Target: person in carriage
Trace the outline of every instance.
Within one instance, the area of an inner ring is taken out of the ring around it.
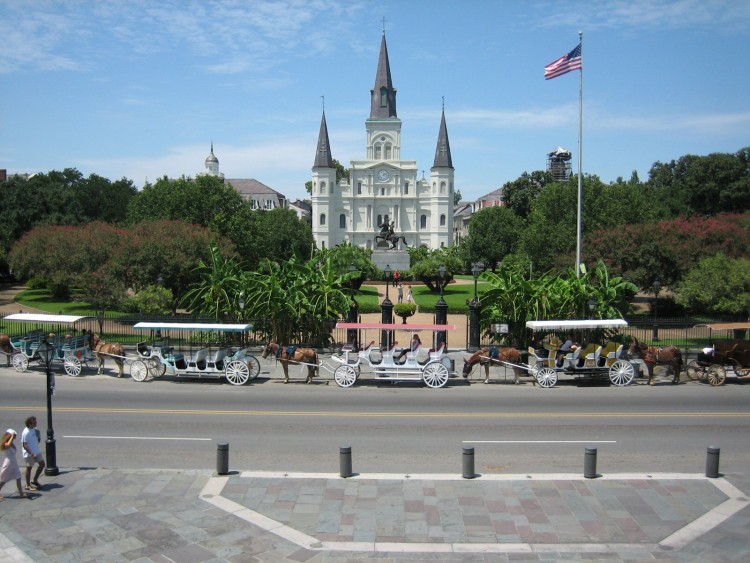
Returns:
[[[415,333],[412,338],[410,348],[404,348],[395,359],[396,362],[400,363],[403,356],[410,352],[415,352],[419,349],[422,344],[419,335]]]

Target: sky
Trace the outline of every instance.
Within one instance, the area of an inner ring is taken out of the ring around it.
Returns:
[[[443,103],[455,170],[455,187],[470,202],[529,172],[546,168],[546,155],[560,145],[573,153],[573,170],[578,167],[579,71],[545,81],[543,67],[575,48],[583,32],[583,171],[609,182],[636,172],[644,181],[654,161],[668,162],[687,154],[733,153],[750,144],[750,5],[747,0],[611,0],[607,1],[433,0],[211,0],[91,1],[0,0],[0,166],[10,174],[44,172],[69,168],[115,180],[126,177],[140,187],[161,177],[193,176],[202,171],[212,142],[226,178],[254,178],[294,200],[306,198],[304,183],[310,179],[322,111],[325,106],[332,156],[343,163],[365,158],[365,127],[384,25],[402,129],[401,159],[415,161],[428,177],[433,163]]]

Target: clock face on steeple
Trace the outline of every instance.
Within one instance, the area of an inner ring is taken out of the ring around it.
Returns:
[[[377,179],[381,182],[387,182],[390,178],[390,174],[388,170],[386,169],[379,169],[377,173]]]

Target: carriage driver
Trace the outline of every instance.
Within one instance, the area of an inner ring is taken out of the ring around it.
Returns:
[[[558,351],[556,358],[557,366],[562,368],[562,363],[564,358],[567,354],[575,351],[580,347],[574,335],[571,333]]]

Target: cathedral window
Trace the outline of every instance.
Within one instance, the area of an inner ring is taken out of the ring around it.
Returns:
[[[325,182],[321,182],[320,187],[320,193],[322,194],[326,193],[325,192],[326,185]]]
[[[381,196],[385,196],[385,187],[381,187]]]
[[[342,229],[346,229],[346,215],[342,213],[341,215],[340,213],[339,224],[340,222],[339,227]]]
[[[404,194],[407,195],[408,195],[409,191],[409,183],[407,180],[404,185]]]
[[[387,107],[388,103],[388,93],[386,88],[382,87],[380,91],[380,106],[383,107]]]
[[[362,183],[360,182],[358,182],[357,189],[357,194],[360,195],[362,194]]]
[[[381,159],[381,153],[382,149],[380,144],[376,144],[375,146],[374,159],[378,160]]]
[[[324,213],[320,215],[320,226],[325,226],[326,222],[326,216]]]
[[[386,160],[390,160],[392,157],[392,148],[390,144],[386,144],[385,147],[385,158]]]
[[[420,228],[422,229],[426,229],[427,227],[427,216],[423,214],[423,215],[420,216]]]
[[[440,187],[440,192],[441,194],[445,194],[446,190],[446,184],[445,182],[441,182]]]
[[[445,214],[441,214],[440,219],[440,226],[442,227],[446,226],[446,218]]]

